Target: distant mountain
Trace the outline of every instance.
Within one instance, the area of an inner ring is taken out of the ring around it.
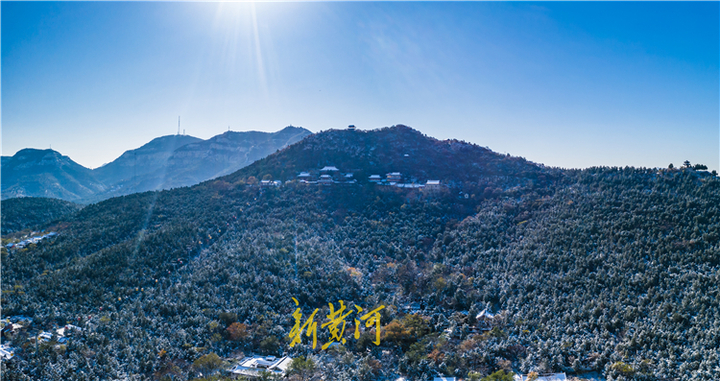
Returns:
[[[77,202],[94,202],[117,196],[140,192],[187,186],[234,172],[311,134],[309,130],[291,126],[274,133],[252,131],[246,132],[227,132],[206,140],[184,135],[170,135],[157,138],[139,148],[127,151],[114,161],[94,170],[86,168],[55,151],[49,150],[23,149],[12,157],[2,157],[2,199],[18,197],[48,197]]]
[[[172,135],[159,138],[136,150],[126,152],[117,160],[96,170],[103,175],[97,176],[112,188],[109,193],[101,196],[106,199],[108,194],[121,195],[151,190],[167,189],[197,184],[203,181],[234,172],[311,134],[310,130],[289,126],[280,131],[272,133],[254,131],[242,132],[229,131],[206,140],[195,139],[191,141],[179,139],[173,146]],[[142,172],[133,175],[133,161],[136,154],[138,158],[138,172],[142,166]],[[115,177],[104,175],[110,172],[120,172]]]
[[[62,199],[70,201],[79,201],[106,191],[106,186],[96,178],[91,170],[76,163],[69,158],[53,150],[23,149],[11,157],[4,156],[1,160],[2,182],[2,199],[18,197],[45,197]]]
[[[166,182],[166,187],[184,186],[198,183],[205,180],[229,174],[298,141],[311,134],[311,132],[303,128],[289,126],[275,133],[269,133],[253,131],[245,132],[236,132],[230,131],[201,142],[190,144],[176,150],[168,162],[168,173],[172,173],[173,177]]]
[[[119,157],[115,160],[92,171],[99,180],[106,184],[116,184],[137,177],[144,177],[166,167],[168,160],[175,150],[185,145],[202,141],[202,139],[186,135],[169,135],[156,138],[139,148],[126,151]]]
[[[137,149],[125,151],[119,158],[93,171],[98,179],[108,186],[108,190],[102,194],[96,195],[100,200],[114,196],[158,189],[162,189],[165,182],[172,172],[168,172],[168,160],[177,149],[191,143],[202,142],[202,139],[185,135],[170,135],[157,138]]]

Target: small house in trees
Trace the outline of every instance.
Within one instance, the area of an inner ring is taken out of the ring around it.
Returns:
[[[402,177],[400,172],[394,172],[386,174],[387,181],[392,183],[396,183],[401,181]]]
[[[493,314],[485,309],[479,313],[476,317],[477,320],[491,320],[495,318],[495,314]]]
[[[324,172],[336,172],[340,170],[337,167],[333,166],[325,166],[319,171]]]
[[[354,178],[354,177],[353,173],[346,173],[343,178],[344,182],[347,184],[353,184],[357,182]]]
[[[279,180],[261,180],[261,186],[265,187],[278,186],[279,186],[283,183]]]
[[[477,328],[485,331],[490,330],[493,326],[493,324],[497,315],[490,312],[485,308],[483,311],[476,315],[477,324]]]
[[[319,180],[318,182],[319,184],[328,185],[333,184],[333,177],[327,174],[322,174],[324,175],[321,175]]]
[[[3,345],[0,345],[0,359],[3,360],[8,360],[14,357],[14,350],[10,347],[5,345],[5,344],[1,344]]]
[[[566,381],[567,379],[565,373],[548,373],[544,374],[535,374],[538,376],[533,380],[540,381]],[[526,381],[530,380],[530,374],[524,375],[517,374],[512,378],[516,381]]]
[[[402,309],[408,313],[415,314],[419,312],[424,309],[425,306],[418,302],[412,302],[412,303],[404,305]]]
[[[425,188],[430,190],[439,189],[440,187],[440,180],[427,180],[426,185],[425,183]]]
[[[241,362],[229,371],[231,376],[235,378],[242,376],[250,378],[260,378],[262,372],[268,372],[279,377],[284,377],[288,369],[292,363],[293,359],[287,356],[277,358],[274,356],[252,356],[250,357],[246,357],[240,361]]]
[[[49,341],[52,339],[52,334],[48,332],[42,331],[41,332],[37,338],[38,342]]]
[[[298,181],[302,183],[307,183],[311,181],[312,179],[312,177],[310,173],[308,172],[300,172],[300,173],[297,177]]]
[[[372,175],[370,176],[369,177],[369,181],[372,182],[379,183],[382,179],[380,175]]]
[[[348,128],[348,130],[355,131],[353,130],[357,130],[356,129],[355,125],[349,125]]]
[[[57,328],[56,333],[60,336],[65,336],[72,333],[72,332],[77,331],[79,332],[83,330],[83,329],[77,326],[70,324],[68,324],[58,329]]]
[[[455,381],[458,379],[455,377],[451,377],[437,376],[435,377],[434,377],[433,381]]]

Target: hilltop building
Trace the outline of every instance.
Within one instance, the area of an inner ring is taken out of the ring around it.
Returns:
[[[322,174],[324,175],[321,175],[319,180],[318,182],[319,184],[328,185],[333,184],[334,180],[333,180],[332,176],[331,176],[327,174]]]
[[[400,172],[394,172],[386,174],[387,181],[392,183],[396,183],[401,181],[402,177]]]
[[[439,189],[440,187],[440,180],[427,180],[425,187],[427,189]]]

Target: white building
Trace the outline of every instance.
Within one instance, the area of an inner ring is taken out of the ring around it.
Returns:
[[[495,316],[496,315],[490,312],[486,310],[488,309],[486,308],[477,315],[476,314],[476,318],[477,320],[486,319],[494,319]]]
[[[386,173],[387,181],[392,183],[396,183],[401,181],[402,177],[400,172],[392,172],[387,174]]]
[[[79,327],[71,324],[68,324],[56,330],[57,335],[62,337],[65,336],[73,331],[82,331],[82,328]]]
[[[426,188],[439,188],[440,186],[440,180],[427,180],[426,184],[425,185]]]
[[[0,359],[4,360],[8,360],[14,357],[14,350],[10,347],[5,345],[5,344],[1,344],[3,345],[0,345]]]
[[[274,356],[253,356],[251,357],[246,357],[237,365],[230,370],[230,374],[234,377],[244,376],[256,378],[260,377],[260,373],[264,371],[283,377],[292,363],[293,359],[287,356],[277,358]]]
[[[52,339],[52,334],[48,332],[43,331],[38,335],[37,339],[39,342],[48,341]]]
[[[567,381],[565,373],[550,373],[548,374],[539,374],[535,381]],[[514,381],[528,381],[528,375],[519,375],[515,374],[514,377]]]
[[[335,181],[333,179],[330,175],[326,174],[322,174],[324,175],[321,175],[319,180],[318,183],[323,184],[331,184]]]

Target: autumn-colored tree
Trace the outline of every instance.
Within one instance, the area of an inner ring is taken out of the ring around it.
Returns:
[[[407,339],[409,334],[401,322],[397,320],[393,320],[383,328],[383,332],[385,336],[384,339],[391,342],[401,342]]]
[[[230,340],[237,341],[245,338],[248,334],[246,325],[238,322],[234,322],[226,329],[228,336]]]
[[[443,360],[445,356],[440,350],[436,349],[435,348],[432,352],[427,355],[427,357],[437,364],[441,363]]]

